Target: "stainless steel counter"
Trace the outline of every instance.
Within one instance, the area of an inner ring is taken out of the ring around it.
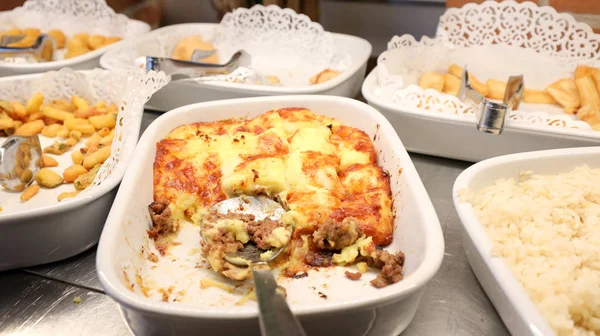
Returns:
[[[121,317],[116,303],[104,294],[95,272],[95,248],[62,262],[19,270],[0,272],[0,334],[15,335],[126,335],[130,332]],[[414,154],[410,154],[432,200],[440,220],[445,238],[445,257],[441,268],[434,279],[428,284],[419,309],[412,323],[402,336],[469,335],[508,335],[507,330],[472,272],[461,246],[458,228],[459,220],[452,203],[451,190],[454,180],[470,164],[462,162]],[[146,111],[143,120],[143,131],[159,114]],[[78,304],[74,302],[76,296],[82,301]]]

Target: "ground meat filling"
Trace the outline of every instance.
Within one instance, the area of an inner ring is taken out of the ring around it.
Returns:
[[[305,263],[311,266],[316,267],[327,267],[333,265],[332,259],[333,251],[310,251],[305,257]]]
[[[403,268],[405,257],[403,252],[391,253],[384,250],[375,249],[372,253],[373,257],[360,257],[361,261],[366,261],[369,266],[381,269],[381,273],[374,279],[370,283],[377,288],[381,288],[400,281],[403,279]]]
[[[281,227],[281,222],[273,220],[267,218],[258,221],[252,220],[247,222],[247,231],[250,236],[252,241],[256,244],[259,249],[264,250],[270,250],[273,246],[267,241],[269,236],[276,228]]]
[[[272,220],[268,218],[261,220],[256,220],[255,216],[251,214],[230,213],[222,214],[215,211],[212,211],[203,218],[202,233],[205,241],[201,241],[203,253],[206,257],[214,271],[234,280],[246,280],[250,275],[249,268],[240,267],[227,262],[224,258],[229,254],[233,254],[242,249],[246,243],[254,243],[258,249],[267,251],[273,248],[273,246],[268,239],[272,231],[282,226],[281,222]]]
[[[150,238],[155,239],[169,232],[172,225],[171,211],[169,207],[169,202],[165,200],[158,200],[151,203],[148,207],[153,225],[152,229],[147,231]]]
[[[319,249],[328,250],[340,250],[355,243],[361,234],[356,219],[348,217],[341,222],[329,218],[322,224],[319,227],[313,234],[313,242],[317,245]]]
[[[363,275],[359,272],[354,272],[346,271],[345,273],[346,277],[352,280],[359,280],[362,276]]]

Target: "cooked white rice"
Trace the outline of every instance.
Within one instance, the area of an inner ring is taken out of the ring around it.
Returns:
[[[591,169],[585,165],[568,172],[555,175],[535,175],[531,172],[521,173],[519,181],[502,179],[483,189],[476,195],[465,193],[466,200],[470,202],[494,243],[491,253],[496,256],[502,256],[535,303],[543,316],[559,335],[600,335],[600,169]]]

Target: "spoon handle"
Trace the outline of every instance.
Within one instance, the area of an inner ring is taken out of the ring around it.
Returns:
[[[278,286],[270,269],[258,269],[252,266],[252,273],[254,280],[255,291],[260,312],[259,319],[262,336],[306,336],[306,335],[300,323],[292,313],[284,296],[276,291]]]

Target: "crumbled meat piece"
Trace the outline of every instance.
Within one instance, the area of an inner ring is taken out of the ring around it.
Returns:
[[[164,235],[170,231],[172,224],[171,211],[168,206],[169,206],[169,202],[165,200],[158,200],[153,202],[148,206],[151,217],[153,224],[153,228],[147,231],[150,238],[155,239]]]
[[[367,257],[365,259],[370,266],[381,269],[381,273],[370,283],[377,288],[381,288],[400,281],[403,279],[403,267],[405,259],[404,253],[398,252],[393,254],[384,250],[374,249],[375,258]]]
[[[252,237],[251,240],[256,244],[258,248],[264,250],[268,250],[272,248],[271,244],[267,242],[267,238],[275,228],[281,227],[281,222],[272,220],[270,218],[266,218],[259,221],[251,221],[247,222],[247,230],[248,234]]]
[[[359,272],[355,272],[345,271],[345,273],[346,277],[352,280],[359,280],[362,276],[363,275]]]
[[[340,250],[355,243],[361,234],[356,219],[348,217],[341,222],[328,218],[324,223],[319,226],[318,230],[313,233],[313,242],[321,249]]]
[[[305,261],[307,265],[318,267],[324,267],[331,266],[332,264],[333,251],[310,251],[305,257]]]

